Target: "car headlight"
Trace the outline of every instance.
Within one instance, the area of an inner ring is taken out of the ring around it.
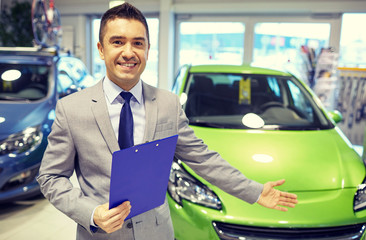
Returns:
[[[26,151],[34,149],[36,147],[42,142],[43,134],[40,126],[35,126],[37,127],[30,127],[18,133],[10,135],[8,138],[0,142],[0,155],[11,154],[18,154],[26,152]]]
[[[354,211],[358,211],[363,210],[366,208],[366,178],[360,186],[359,184],[357,192],[355,193],[354,202]]]
[[[195,178],[185,171],[179,160],[178,162],[174,161],[172,165],[168,186],[168,192],[175,201],[180,204],[182,203],[182,199],[211,208],[222,210],[221,202],[216,194],[206,186],[200,182]]]

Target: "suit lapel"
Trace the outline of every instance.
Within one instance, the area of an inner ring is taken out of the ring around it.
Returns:
[[[148,141],[152,141],[154,136],[156,127],[157,119],[157,111],[156,92],[156,88],[150,86],[142,82],[145,108],[145,118],[146,120],[145,125],[144,142]]]
[[[103,87],[103,80],[101,80],[97,85],[93,87],[92,95],[91,100],[92,101],[91,108],[98,126],[103,137],[106,142],[111,153],[120,150],[113,128],[111,123],[107,106],[104,94]]]

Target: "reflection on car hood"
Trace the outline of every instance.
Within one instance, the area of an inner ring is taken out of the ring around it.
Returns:
[[[5,103],[1,102],[0,105],[0,136],[1,140],[7,137],[8,135],[16,133],[21,131],[28,127],[35,126],[44,123],[49,120],[49,115],[52,110],[54,105],[47,101],[31,103]]]
[[[249,178],[262,183],[282,179],[286,179],[286,183],[279,188],[285,191],[310,191],[339,189],[352,187],[356,187],[363,181],[365,174],[365,168],[360,156],[354,151],[350,144],[347,144],[337,128],[328,130],[310,131],[274,131],[218,129],[199,127],[193,127],[196,135],[204,140],[211,150],[218,151],[224,159],[237,168]]]

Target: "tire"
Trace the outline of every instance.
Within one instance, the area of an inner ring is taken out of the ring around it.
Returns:
[[[45,46],[47,41],[47,21],[45,9],[44,5],[42,1],[33,1],[32,8],[32,15],[31,13],[32,19],[32,27],[35,43],[38,45]]]
[[[48,40],[47,45],[52,46],[59,46],[59,45],[61,42],[62,33],[61,24],[61,17],[59,12],[55,7],[53,10],[53,15],[52,19],[53,19],[51,24],[47,32],[48,34]]]

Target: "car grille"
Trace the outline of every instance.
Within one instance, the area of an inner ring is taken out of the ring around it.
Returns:
[[[217,233],[221,240],[235,240],[239,239],[252,240],[273,239],[271,240],[286,239],[330,239],[334,240],[339,239],[360,239],[365,230],[366,224],[360,224],[336,227],[318,228],[275,228],[255,227],[251,227],[218,222],[213,222],[213,225]]]

